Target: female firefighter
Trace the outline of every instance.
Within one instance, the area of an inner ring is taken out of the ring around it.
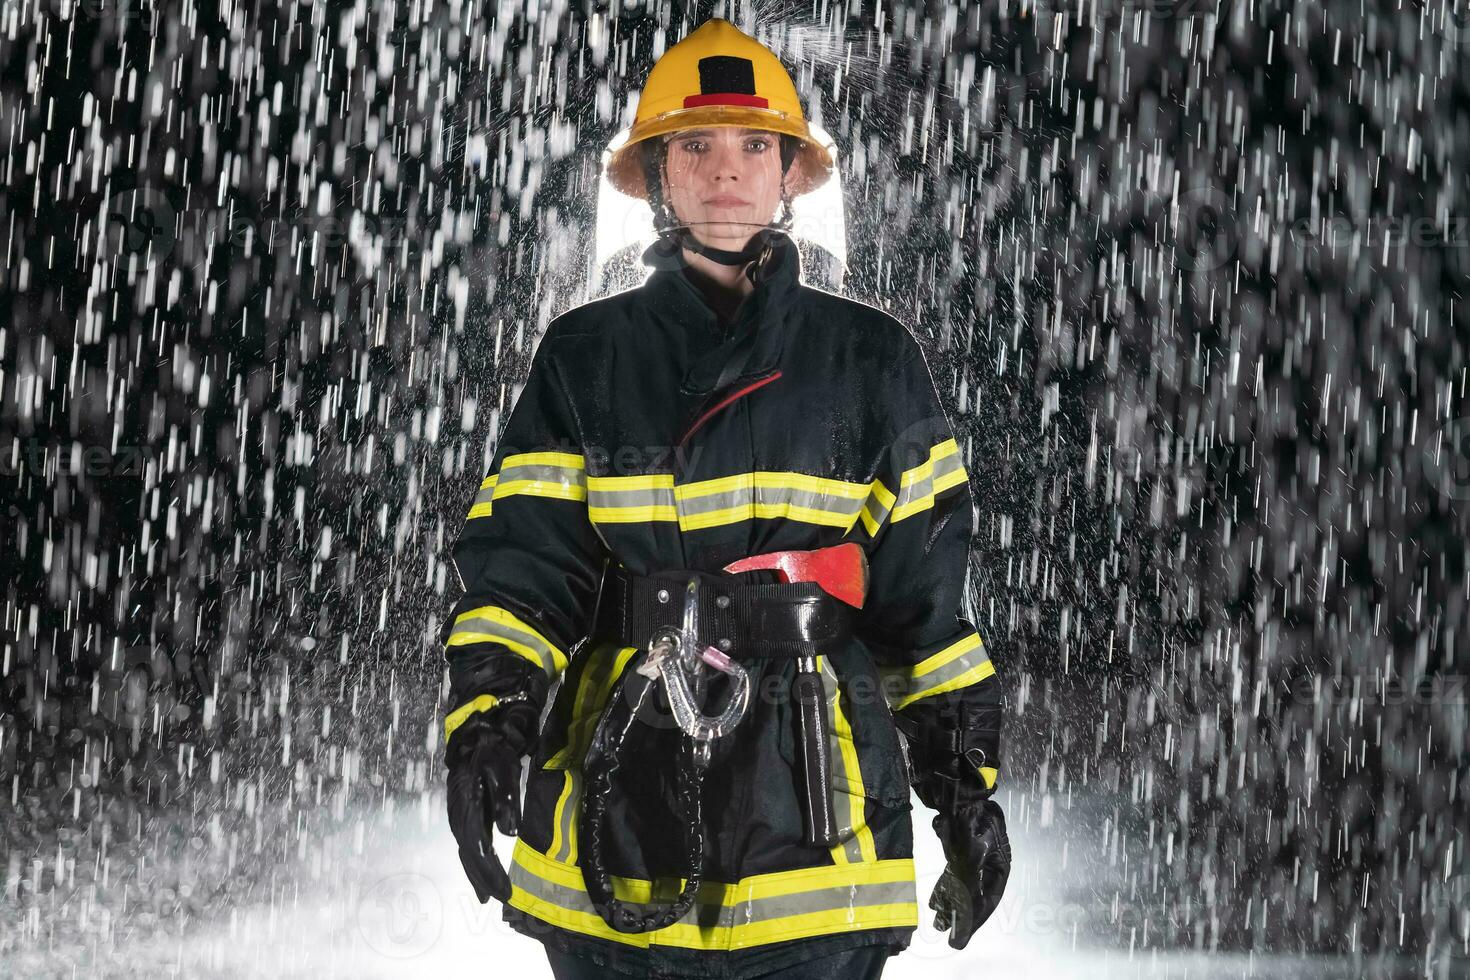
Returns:
[[[973,516],[967,473],[917,341],[901,323],[877,309],[803,285],[790,228],[792,198],[821,185],[833,169],[829,151],[810,135],[791,77],[769,49],[716,18],[667,51],[650,72],[627,140],[606,161],[611,184],[650,203],[660,237],[642,256],[653,269],[645,284],[558,315],[541,340],[452,554],[464,591],[444,629],[451,698],[445,724],[449,817],[464,868],[482,903],[496,896],[514,928],[543,942],[555,976],[876,977],[918,926],[909,785],[931,809],[948,864],[928,902],[954,948],[963,947],[1002,897],[1011,854],[995,792],[1002,711],[998,683],[975,627],[961,615]],[[491,827],[517,837],[507,873],[492,850]],[[543,724],[542,710],[554,681],[561,682]],[[522,758],[532,755],[521,808]]]

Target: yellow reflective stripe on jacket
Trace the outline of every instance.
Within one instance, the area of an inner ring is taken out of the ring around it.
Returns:
[[[880,526],[886,520],[894,505],[895,497],[880,480],[874,480],[870,487],[870,494],[863,506],[859,515],[870,538],[876,537]]]
[[[472,503],[467,519],[473,519],[491,516],[494,489],[498,480],[498,473],[487,476],[484,480]]]
[[[977,633],[973,632],[898,675],[905,679],[905,688],[891,704],[892,710],[900,710],[919,699],[962,688],[978,682],[994,674],[994,668]]]
[[[901,476],[899,489],[892,508],[891,521],[896,522],[933,506],[936,494],[955,485],[966,482],[967,478],[957,444],[952,437],[933,447],[924,463],[905,471]]]
[[[784,519],[847,529],[852,527],[871,491],[868,485],[792,472],[755,471],[675,486],[672,474],[619,477],[592,477],[587,480],[589,517],[595,523],[677,522],[682,531],[728,525],[751,519]]]
[[[574,703],[572,719],[568,727],[568,743],[555,753],[544,765],[545,769],[565,768],[565,783],[553,811],[553,837],[549,853],[550,858],[572,864],[576,864],[578,853],[577,819],[582,799],[583,777],[580,767],[596,725],[609,699],[609,693],[638,649],[633,647],[624,647],[609,655],[597,656],[606,647],[601,647],[588,654],[599,659],[588,664],[581,677]]]
[[[564,773],[564,786],[555,807],[553,825],[553,836],[550,847],[550,854],[554,859],[572,863],[577,861],[576,816],[579,808],[582,786],[582,774],[580,770],[566,769]]]
[[[567,743],[549,759],[543,768],[558,768],[568,765],[580,765],[602,712],[606,705],[610,691],[622,674],[628,662],[639,650],[634,647],[623,647],[613,655],[600,657],[596,663],[589,663],[582,675],[573,705],[572,717],[568,726]]]
[[[542,668],[552,680],[566,668],[566,657],[562,651],[545,639],[540,632],[506,609],[498,606],[485,606],[463,612],[457,617],[447,643],[448,647],[487,642],[498,643]]]
[[[823,685],[828,722],[832,783],[831,798],[839,842],[829,849],[835,864],[842,865],[876,860],[876,849],[872,833],[866,822],[866,791],[853,733],[841,707],[840,685],[827,657],[817,656],[816,661]]]
[[[934,506],[936,495],[952,487],[968,481],[956,440],[949,438],[932,447],[923,463],[902,472],[899,476],[899,490],[895,494],[879,479],[873,480],[859,516],[870,537],[875,537],[886,519],[894,523]]]
[[[705,950],[733,950],[823,934],[881,928],[918,926],[918,911],[912,859],[895,859],[801,869],[753,876],[734,884],[706,881],[700,887],[693,907],[683,920],[653,933],[627,934],[611,929],[592,907],[577,865],[556,861],[517,840],[509,873],[512,886],[510,905],[561,928],[633,946],[646,947],[657,945]],[[656,895],[662,901],[670,900],[684,883],[671,879],[659,880],[657,893],[649,880],[612,877],[614,895],[626,902],[649,903]]]
[[[601,523],[678,522],[682,531],[721,526],[757,518],[782,518],[850,530],[859,519],[872,537],[885,519],[900,520],[933,505],[935,495],[967,479],[954,438],[933,446],[926,461],[901,473],[896,495],[879,478],[865,484],[793,472],[757,471],[676,486],[672,474],[602,477],[587,477],[584,457],[573,453],[545,452],[506,456],[499,471],[485,478],[469,510],[470,519],[492,516],[493,502],[515,494],[587,502],[589,519]]]
[[[498,699],[492,695],[483,694],[461,706],[446,716],[444,723],[444,734],[446,746],[452,733],[472,715],[480,712],[489,711],[498,704]]]
[[[757,471],[680,486],[675,491],[679,506],[681,529],[688,530],[725,525],[755,518],[782,518],[820,525],[846,528],[852,525],[868,493],[868,488],[860,484],[790,472]]]
[[[628,523],[676,520],[673,474],[653,474],[647,475],[616,477],[589,477],[587,482],[588,492],[588,516],[593,523]]]
[[[473,502],[468,517],[472,519],[491,516],[494,500],[516,495],[522,495],[578,501],[587,500],[587,484],[584,458],[579,454],[556,452],[520,453],[505,457],[498,472],[485,478]]]
[[[487,516],[492,501],[516,493],[587,501],[590,521],[605,524],[664,522],[677,523],[682,532],[724,526],[754,519],[784,519],[851,530],[860,520],[872,537],[886,519],[900,520],[933,505],[934,495],[967,479],[955,441],[951,438],[933,447],[924,463],[902,472],[897,495],[880,480],[861,483],[786,471],[753,471],[676,486],[673,474],[588,477],[581,456],[553,453],[524,454],[507,458],[500,473],[485,480],[470,516]]]

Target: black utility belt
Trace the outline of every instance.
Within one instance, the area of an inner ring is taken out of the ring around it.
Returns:
[[[686,590],[691,577],[698,577],[698,615],[700,644],[713,646],[737,660],[824,655],[845,645],[853,635],[852,608],[824,591],[817,583],[759,584],[743,583],[738,576],[682,569],[663,571],[647,576],[636,575],[618,564],[609,564],[601,586],[595,622],[596,635],[644,648],[658,631],[681,628]]]

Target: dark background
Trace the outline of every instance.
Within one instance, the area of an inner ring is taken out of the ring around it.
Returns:
[[[1094,941],[1125,947],[1408,955],[1440,969],[1467,948],[1467,513],[1470,485],[1466,59],[1470,29],[1465,3],[1168,2],[876,4],[740,4],[729,16],[780,53],[840,152],[850,250],[845,292],[897,314],[922,340],[958,432],[978,502],[973,611],[1009,693],[1005,807],[1013,826],[1064,826]],[[630,118],[632,98],[656,55],[721,6],[526,5],[509,14],[481,3],[39,3],[0,5],[0,268],[0,582],[0,855],[10,949],[89,941],[70,910],[81,897],[147,924],[198,921],[247,901],[351,810],[438,789],[443,656],[435,637],[459,587],[448,559],[498,427],[549,318],[587,298],[600,149]],[[1119,900],[1147,910],[1133,934],[1108,912]]]

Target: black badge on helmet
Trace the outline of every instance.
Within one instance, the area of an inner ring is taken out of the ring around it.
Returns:
[[[751,59],[722,55],[702,58],[698,63],[701,94],[737,94],[756,95],[753,67]]]

